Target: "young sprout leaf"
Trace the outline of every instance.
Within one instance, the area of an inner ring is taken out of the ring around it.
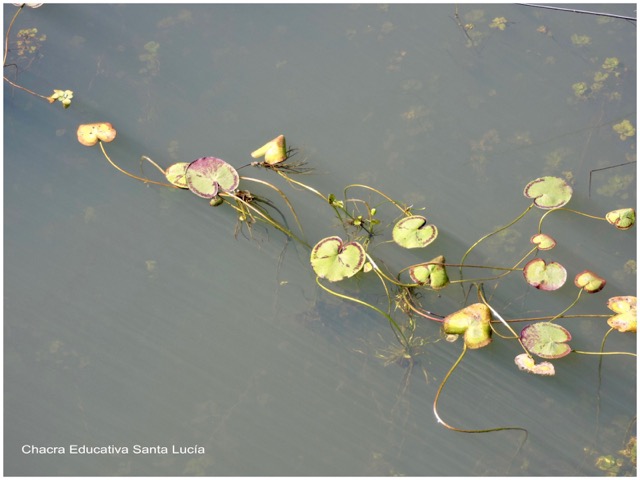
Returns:
[[[578,274],[577,274],[574,280],[575,285],[579,288],[583,288],[586,292],[590,293],[594,293],[598,292],[603,289],[606,283],[606,280],[598,276],[594,273],[588,270],[586,270]]]
[[[358,242],[343,243],[341,237],[333,236],[320,240],[313,248],[311,252],[310,262],[316,274],[320,277],[328,280],[334,282],[351,277],[363,268],[366,259],[365,250]]]
[[[186,176],[186,171],[190,163],[184,162],[178,162],[168,167],[165,172],[165,176],[167,180],[172,184],[180,188],[189,188],[187,183]]]
[[[538,233],[540,234],[533,235],[530,240],[534,245],[537,245],[538,250],[548,250],[553,249],[556,245],[556,241],[552,237],[548,235],[543,233]]]
[[[286,141],[284,135],[280,135],[258,149],[251,153],[252,158],[258,158],[264,155],[266,163],[270,165],[280,163],[287,159]]]
[[[536,365],[533,359],[527,353],[523,353],[515,357],[515,362],[519,369],[526,372],[538,375],[547,376],[551,376],[555,375],[555,369],[553,365],[549,362],[542,362]]]
[[[608,308],[618,315],[611,316],[607,321],[609,326],[621,332],[637,332],[637,298],[634,296],[617,296],[609,299],[607,305]]]
[[[467,347],[471,349],[476,349],[481,348],[491,343],[491,329],[490,325],[491,319],[491,313],[488,307],[482,303],[477,303],[468,306],[447,316],[443,321],[443,330],[446,335],[455,335],[464,334],[464,342]]]
[[[427,224],[427,220],[424,216],[412,216],[406,217],[397,222],[392,231],[393,240],[399,245],[408,249],[425,247],[435,240],[438,234],[436,225]]]
[[[444,267],[445,257],[441,255],[426,263],[415,265],[409,268],[409,275],[414,282],[421,285],[430,284],[431,288],[438,289],[445,287],[449,282],[445,266]]]
[[[572,188],[568,185],[564,179],[550,176],[541,177],[528,183],[524,190],[525,197],[534,199],[534,203],[538,208],[545,209],[552,209],[561,207],[567,204],[571,198],[572,194]]]
[[[115,139],[116,135],[116,131],[110,123],[107,122],[103,123],[83,124],[78,126],[77,135],[78,141],[85,146],[94,146],[99,140],[108,143]]]
[[[192,192],[201,197],[206,198],[212,198],[216,196],[219,190],[230,192],[234,191],[239,185],[239,176],[236,170],[230,165],[221,159],[213,157],[202,157],[190,163],[186,170],[186,179],[188,187]]]
[[[567,273],[564,267],[560,264],[556,262],[550,262],[547,264],[542,258],[535,258],[526,264],[523,269],[524,277],[528,284],[540,290],[549,291],[557,290],[563,286],[567,277]]]
[[[562,327],[553,323],[545,322],[540,322],[528,325],[521,331],[520,338],[522,342],[529,351],[540,357],[551,359],[564,357],[571,352],[571,348],[567,343],[571,338],[569,331]]]
[[[607,221],[618,229],[622,230],[626,230],[630,228],[634,225],[635,221],[635,210],[632,208],[624,208],[608,212],[605,217]]]

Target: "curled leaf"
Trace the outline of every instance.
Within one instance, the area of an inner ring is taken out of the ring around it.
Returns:
[[[608,325],[620,332],[637,332],[637,298],[634,296],[618,296],[616,297],[612,297],[608,300],[607,307],[617,314],[610,317],[607,321]]]
[[[561,207],[567,204],[571,198],[572,194],[572,188],[568,185],[564,179],[558,177],[546,176],[532,181],[527,184],[524,190],[525,197],[534,199],[534,203],[538,208],[545,209],[552,209]]]
[[[77,135],[78,141],[85,146],[94,146],[99,140],[105,142],[110,142],[116,138],[116,131],[110,123],[105,122],[103,123],[82,124],[78,126]]]
[[[286,141],[284,135],[280,135],[250,154],[252,158],[265,157],[265,163],[271,165],[280,163],[287,159]]]
[[[169,166],[165,172],[165,176],[167,180],[172,184],[180,188],[184,188],[185,189],[189,188],[187,183],[186,176],[186,171],[190,163],[184,162],[179,162]]]
[[[530,240],[534,245],[536,245],[539,250],[548,250],[553,249],[556,245],[556,241],[550,236],[546,234],[541,233],[533,235]]]
[[[236,170],[228,163],[216,157],[202,157],[190,163],[186,169],[186,181],[189,189],[198,196],[205,198],[213,198],[218,194],[219,190],[226,192],[231,192],[238,188],[239,182],[239,176]]]
[[[395,224],[392,232],[393,240],[399,245],[408,249],[425,247],[435,240],[438,234],[436,225],[427,224],[427,219],[423,216],[416,215],[403,218]]]
[[[416,265],[409,267],[409,275],[414,282],[421,285],[429,284],[433,289],[439,289],[445,287],[450,282],[444,265],[445,261],[445,257],[441,255],[425,263]]]
[[[555,369],[553,365],[549,362],[542,362],[536,365],[532,357],[525,353],[523,353],[515,357],[515,362],[519,369],[526,372],[538,375],[545,376],[551,376],[555,375]]]
[[[529,285],[541,290],[550,291],[557,290],[563,286],[567,277],[567,273],[564,267],[560,264],[556,262],[550,262],[547,264],[542,258],[535,258],[526,264],[523,269],[525,279]]]
[[[598,292],[603,289],[606,283],[606,280],[598,276],[594,273],[588,270],[586,270],[578,274],[577,274],[574,280],[574,284],[579,288],[583,289],[589,293],[594,293]]]
[[[624,208],[608,212],[605,217],[607,221],[618,229],[622,230],[626,230],[630,228],[634,225],[635,221],[635,210],[632,208]]]
[[[491,343],[491,313],[488,307],[482,303],[477,303],[468,306],[447,316],[443,321],[443,330],[446,335],[457,335],[464,334],[464,342],[467,347],[471,349],[476,349],[481,348]]]
[[[571,352],[571,348],[567,343],[571,338],[569,331],[562,327],[553,323],[545,322],[539,322],[525,326],[520,335],[521,341],[530,352],[540,357],[550,359],[563,357],[567,355]]]
[[[342,238],[335,236],[331,236],[321,240],[312,248],[310,259],[311,264],[315,272],[319,277],[324,278],[332,282],[339,281],[353,276],[363,268],[366,258],[365,249],[357,242],[343,243]]]

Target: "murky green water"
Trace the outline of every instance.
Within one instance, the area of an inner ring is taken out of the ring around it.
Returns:
[[[606,357],[598,384],[598,358],[572,354],[555,362],[557,375],[547,378],[520,373],[512,362],[520,347],[496,337],[489,347],[469,352],[440,396],[439,413],[451,425],[472,430],[513,424],[528,429],[528,440],[515,456],[522,434],[516,431],[470,434],[449,431],[436,423],[432,404],[441,381],[462,350],[461,343],[439,341],[439,323],[419,320],[416,334],[431,341],[413,364],[396,358],[397,343],[385,319],[369,309],[331,297],[316,286],[306,248],[286,243],[282,234],[256,226],[251,239],[234,234],[236,215],[190,194],[137,183],[114,170],[97,149],[76,142],[77,125],[107,120],[119,133],[106,150],[120,165],[136,173],[141,154],[164,165],[214,154],[238,167],[250,161],[249,153],[281,132],[316,172],[303,180],[322,192],[340,194],[348,183],[366,183],[423,212],[441,230],[438,239],[423,251],[399,251],[388,243],[377,246],[374,254],[396,269],[443,254],[454,264],[477,239],[520,214],[530,203],[521,194],[527,182],[547,174],[567,179],[575,191],[569,207],[597,215],[636,204],[635,136],[622,140],[612,127],[626,119],[636,126],[636,29],[635,22],[507,5],[434,5],[337,5],[48,5],[21,13],[14,27],[7,63],[5,76],[46,96],[54,89],[73,89],[72,106],[66,110],[4,84],[4,408],[4,470],[7,475],[545,475],[600,475],[594,459],[623,449],[636,407],[636,358]],[[526,286],[517,272],[486,293],[506,318],[556,314],[575,300],[574,274],[589,268],[608,279],[604,291],[583,297],[572,312],[605,314],[608,297],[636,294],[636,228],[620,233],[607,224],[563,212],[544,220],[559,246],[541,257],[563,261],[570,279],[560,291],[544,293]],[[311,194],[292,188],[269,171],[244,170],[240,173],[277,183],[295,204],[310,243],[342,232],[331,210]],[[466,262],[509,266],[526,254],[540,215],[536,214],[476,249]],[[558,321],[571,330],[575,350],[597,351],[608,328],[605,318]],[[438,294],[426,292],[422,302],[436,313],[449,314],[465,304],[461,289],[451,286]],[[334,286],[385,308],[384,291],[367,276]],[[46,36],[32,54],[18,58],[17,32],[33,27]],[[606,350],[636,352],[636,335],[611,333]],[[71,454],[71,446],[128,448],[128,454]],[[635,5],[589,5],[588,9],[635,16]],[[65,454],[26,454],[32,446],[65,447]],[[598,83],[594,78],[608,57],[620,64]],[[5,31],[16,7],[4,5]],[[591,89],[581,98],[573,92],[582,81]],[[173,455],[172,445],[192,450]]]

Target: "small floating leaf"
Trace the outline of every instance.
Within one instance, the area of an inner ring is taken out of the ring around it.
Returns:
[[[312,266],[316,274],[320,277],[328,280],[334,282],[351,277],[363,268],[366,257],[364,248],[357,242],[344,243],[340,237],[332,236],[320,240],[312,249],[310,260]]]
[[[105,142],[110,142],[116,138],[116,130],[110,123],[105,122],[103,123],[83,124],[78,126],[77,135],[78,141],[85,146],[94,146],[99,140]]]
[[[188,187],[186,176],[186,171],[189,165],[189,162],[178,162],[168,167],[165,172],[165,176],[167,180],[172,184],[178,187],[187,189]]]
[[[626,230],[633,226],[635,222],[635,210],[632,208],[624,208],[608,212],[605,217],[608,222],[613,225],[617,228],[621,230]]]
[[[406,217],[397,222],[392,231],[393,240],[399,245],[407,249],[414,248],[421,248],[426,246],[433,242],[438,235],[438,231],[436,225],[427,224],[427,220],[424,216],[412,216]]]
[[[542,362],[536,365],[534,361],[527,353],[523,353],[515,357],[515,362],[519,369],[526,372],[539,375],[546,376],[551,376],[555,375],[555,369],[553,365],[549,362]]]
[[[572,188],[568,185],[564,179],[550,176],[541,177],[528,183],[524,190],[524,195],[528,198],[533,198],[536,206],[542,209],[550,209],[562,207],[568,203],[572,195]]]
[[[606,280],[598,276],[594,273],[588,270],[586,270],[576,275],[574,281],[575,285],[580,288],[584,289],[587,293],[594,293],[598,292],[603,289],[606,283]]]
[[[553,323],[545,322],[541,322],[528,325],[521,331],[520,338],[522,342],[529,351],[540,357],[552,359],[564,357],[571,352],[571,348],[567,343],[571,338],[569,331],[562,327]]]
[[[537,245],[538,250],[548,250],[553,249],[556,245],[556,241],[550,236],[546,234],[541,233],[533,235],[530,240],[534,245]]]
[[[547,264],[542,258],[535,258],[526,264],[523,269],[523,273],[526,281],[532,286],[540,290],[551,291],[561,288],[564,284],[567,277],[567,273],[564,267],[560,264],[556,262],[550,262]]]
[[[265,163],[271,165],[280,163],[287,159],[286,141],[284,135],[280,135],[250,154],[252,158],[265,157]]]
[[[617,296],[609,299],[607,307],[618,315],[611,316],[607,321],[608,325],[620,332],[637,332],[637,298],[634,296]]]
[[[449,282],[448,276],[444,265],[445,261],[445,257],[441,255],[425,263],[412,266],[409,270],[409,275],[414,282],[423,285],[429,283],[433,289],[439,289],[445,287]]]
[[[443,330],[445,334],[454,335],[464,334],[464,342],[467,347],[471,349],[476,349],[481,348],[491,343],[491,329],[490,325],[491,319],[491,313],[488,307],[482,303],[477,303],[468,306],[447,316],[443,321]]]
[[[213,157],[202,157],[190,163],[186,170],[186,179],[188,187],[192,192],[201,197],[206,198],[212,198],[216,196],[219,190],[230,192],[234,191],[239,185],[239,176],[237,172],[231,165],[220,159]]]

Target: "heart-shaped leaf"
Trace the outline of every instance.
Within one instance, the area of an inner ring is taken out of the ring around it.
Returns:
[[[77,132],[77,138],[80,143],[86,146],[94,146],[99,140],[105,142],[110,142],[116,138],[116,130],[109,122],[100,123],[83,124],[78,127]]]
[[[212,198],[216,196],[219,190],[230,192],[234,191],[239,185],[239,176],[236,170],[230,165],[221,159],[213,157],[202,157],[190,163],[186,170],[186,179],[188,187],[192,192],[201,197],[206,198]]]
[[[438,231],[436,225],[427,224],[427,220],[424,216],[412,216],[406,217],[397,222],[392,231],[393,240],[399,245],[407,249],[414,248],[421,248],[426,246],[433,242],[438,235]]]
[[[606,280],[598,276],[594,273],[588,270],[586,270],[576,275],[574,282],[577,287],[583,289],[589,293],[594,293],[598,292],[603,289],[606,283]]]
[[[310,262],[316,274],[320,277],[328,280],[334,282],[351,277],[361,270],[365,263],[366,257],[364,248],[357,242],[344,243],[340,237],[332,236],[320,240],[313,248],[311,252]]]
[[[445,261],[445,257],[441,255],[425,263],[416,265],[409,267],[409,275],[414,282],[421,285],[430,284],[431,288],[438,289],[445,287],[449,282],[448,276],[444,265]]]
[[[635,221],[635,210],[632,208],[624,208],[608,212],[605,217],[608,222],[613,225],[617,228],[621,230],[626,230],[630,228],[634,225]]]
[[[567,343],[571,338],[569,331],[562,327],[553,323],[545,322],[541,322],[528,325],[521,331],[520,338],[522,342],[529,351],[540,357],[552,359],[564,357],[571,352],[571,348]]]
[[[611,316],[607,321],[608,325],[620,332],[637,332],[637,298],[634,296],[617,296],[609,299],[607,307],[618,315]]]
[[[538,208],[547,209],[559,208],[567,204],[571,198],[572,194],[572,188],[561,178],[549,176],[545,176],[532,181],[528,183],[524,190],[524,195],[528,198],[534,199],[534,203]]]
[[[443,321],[443,330],[446,335],[455,335],[464,334],[464,342],[467,347],[471,349],[476,349],[481,348],[491,343],[491,329],[490,325],[491,319],[491,313],[488,307],[482,303],[477,303],[468,306],[447,316]]]
[[[564,267],[560,264],[556,262],[550,262],[547,264],[543,259],[535,258],[526,264],[523,269],[523,273],[526,281],[532,286],[540,290],[551,291],[561,288],[564,284],[567,277],[567,273]]]
[[[258,158],[264,155],[266,163],[270,165],[280,163],[287,159],[286,141],[284,135],[280,135],[258,149],[251,153],[252,158]]]
[[[526,372],[538,375],[545,376],[551,376],[555,375],[555,369],[553,365],[549,362],[542,362],[536,365],[532,357],[525,353],[515,356],[515,362],[519,369]]]
[[[548,250],[553,249],[556,245],[556,241],[550,236],[546,234],[541,233],[533,235],[530,240],[534,245],[537,245],[538,250]]]
[[[172,184],[178,187],[183,188],[188,188],[186,177],[186,171],[190,163],[184,162],[179,162],[174,164],[173,164],[166,169],[165,174],[166,179]]]

